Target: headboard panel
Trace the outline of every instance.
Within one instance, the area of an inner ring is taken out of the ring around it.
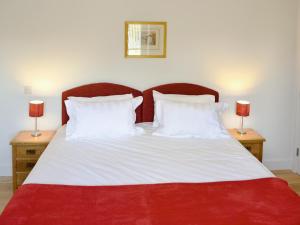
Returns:
[[[194,95],[214,95],[215,97],[215,102],[219,102],[219,94],[218,92],[208,88],[199,85],[186,83],[170,83],[172,84],[167,84],[158,86],[148,89],[143,92],[143,97],[144,99],[143,104],[143,122],[151,122],[153,121],[154,113],[154,106],[153,93],[152,95],[153,90],[155,90],[161,93],[166,94],[173,94]]]
[[[91,84],[85,85],[64,91],[62,94],[62,125],[66,124],[69,119],[69,118],[67,114],[65,105],[64,101],[70,96],[81,97],[92,97],[101,96],[116,95],[129,94],[133,94],[134,97],[141,96],[142,96],[142,92],[138,90],[126,86],[110,83],[94,83],[96,84]],[[142,105],[137,108],[136,113],[137,117],[136,122],[142,122]]]

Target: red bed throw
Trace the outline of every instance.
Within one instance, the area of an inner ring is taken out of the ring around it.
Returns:
[[[24,185],[17,191],[0,218],[0,225],[300,225],[300,197],[289,188],[284,180],[276,178],[267,178],[255,180],[245,181],[187,184],[164,184],[144,185],[83,187],[82,186],[46,185],[30,184]]]

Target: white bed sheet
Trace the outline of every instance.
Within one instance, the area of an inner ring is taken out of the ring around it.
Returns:
[[[185,182],[194,183],[256,179],[275,176],[269,170],[254,157],[238,142],[231,137],[223,139],[213,140],[206,140],[193,138],[185,139],[170,138],[155,136],[151,136],[152,128],[151,123],[144,123],[139,125],[145,129],[145,134],[137,136],[120,139],[85,141],[65,141],[65,127],[60,128],[57,132],[54,138],[42,155],[34,168],[27,178],[24,183],[53,184],[78,185],[119,185]]]

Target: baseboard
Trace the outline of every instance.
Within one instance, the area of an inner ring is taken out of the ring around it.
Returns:
[[[286,159],[288,160],[264,160],[263,163],[269,170],[279,170],[292,169],[292,160],[290,159]]]
[[[0,176],[12,176],[12,169],[10,165],[0,165]]]
[[[11,183],[12,181],[12,177],[10,176],[0,176],[0,183]]]

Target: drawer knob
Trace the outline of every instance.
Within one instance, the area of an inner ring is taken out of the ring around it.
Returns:
[[[36,150],[34,149],[27,149],[26,152],[27,155],[35,155],[36,154]]]
[[[27,161],[26,166],[28,169],[32,169],[35,165],[36,164],[32,162],[28,162]]]

